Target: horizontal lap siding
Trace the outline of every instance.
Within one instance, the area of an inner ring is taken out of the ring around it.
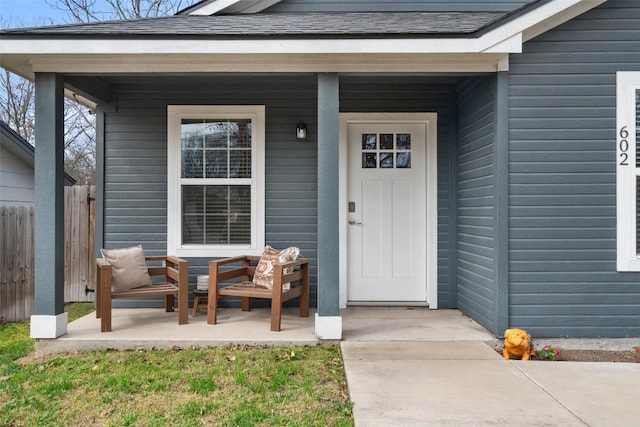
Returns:
[[[30,166],[4,147],[0,145],[0,205],[33,205],[35,198],[35,191],[33,166]]]
[[[416,77],[368,78],[343,77],[340,81],[340,112],[436,112],[438,120],[438,132],[437,137],[438,151],[438,303],[440,308],[455,308],[455,301],[451,291],[450,271],[450,233],[449,208],[450,204],[449,193],[449,157],[454,135],[451,127],[455,125],[455,89],[451,79],[423,78]]]
[[[167,212],[167,104],[199,104],[222,105],[255,104],[266,106],[266,243],[276,247],[299,246],[302,255],[311,259],[311,304],[317,304],[317,224],[316,102],[317,94],[315,76],[259,77],[238,78],[228,77],[156,78],[123,78],[115,86],[118,112],[105,115],[105,169],[105,247],[119,247],[140,244],[151,254],[166,253]],[[189,258],[190,284],[195,287],[196,275],[207,274],[207,258]],[[306,142],[298,142],[295,137],[295,126],[301,120],[305,121],[309,129],[309,136]],[[140,305],[140,300],[120,303]]]
[[[640,1],[635,0],[611,1],[526,44],[522,55],[511,55],[510,86],[510,171],[509,176],[510,322],[538,336],[640,336],[640,274],[616,273],[615,80],[615,71],[640,70]]]
[[[494,329],[496,290],[494,264],[494,226],[495,222],[494,177],[494,108],[495,78],[491,77],[467,78],[460,83],[458,95],[458,114],[459,118],[457,168],[457,296],[459,309],[490,330]]]
[[[446,11],[475,12],[506,12],[514,10],[526,4],[526,0],[492,0],[488,1],[468,0],[398,0],[394,1],[384,0],[351,0],[347,1],[339,0],[284,0],[267,9],[268,13],[329,12],[349,12],[372,11],[391,11],[395,12],[406,11],[414,11],[441,12]]]

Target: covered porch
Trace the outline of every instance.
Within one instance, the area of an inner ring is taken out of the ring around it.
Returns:
[[[264,179],[258,181],[265,193],[260,220],[264,222],[264,243],[279,247],[298,246],[305,257],[311,258],[311,305],[318,308],[313,318],[316,339],[340,340],[346,330],[340,311],[353,303],[347,270],[361,271],[347,249],[348,229],[354,230],[347,192],[348,169],[344,157],[357,159],[355,169],[359,169],[360,151],[348,156],[342,117],[372,113],[402,116],[401,123],[412,122],[414,114],[430,114],[438,120],[433,120],[421,156],[426,166],[413,157],[413,169],[427,173],[417,179],[415,188],[426,189],[428,210],[418,218],[427,222],[426,229],[412,235],[428,249],[411,263],[427,273],[426,277],[408,281],[431,296],[379,301],[374,303],[460,309],[472,313],[494,332],[505,327],[506,306],[499,303],[506,290],[498,260],[504,249],[497,246],[503,235],[484,236],[484,212],[489,210],[500,234],[505,230],[503,198],[499,204],[496,195],[505,191],[504,170],[496,167],[506,162],[504,129],[507,74],[494,63],[494,72],[450,72],[445,75],[388,73],[384,75],[341,73],[303,73],[174,75],[134,76],[106,74],[92,76],[107,84],[111,104],[97,106],[98,166],[96,212],[96,249],[143,245],[148,255],[175,254],[176,246],[166,242],[174,224],[180,222],[180,215],[171,216],[175,202],[167,201],[167,187],[178,180],[166,171],[180,154],[166,150],[171,138],[171,115],[167,118],[167,108],[176,105],[198,106],[204,102],[223,105],[264,105]],[[456,248],[472,233],[489,245],[471,242],[471,249],[494,254],[489,270],[481,265],[472,278],[458,276]],[[60,105],[66,76],[49,73],[36,74],[36,92],[47,99],[39,105]],[[34,338],[56,338],[66,333],[64,313],[33,318],[31,324],[42,325],[31,330]],[[56,313],[61,301],[53,290],[52,275],[36,275],[36,301]],[[489,288],[499,296],[484,307],[470,307],[477,303],[467,291],[459,301],[459,280],[467,289],[476,285],[469,280],[480,280],[479,286]],[[216,255],[201,253],[176,253],[189,260],[189,281],[193,286],[197,276],[207,274],[207,264]],[[42,242],[50,224],[60,224],[53,208],[40,213],[42,235],[36,237],[36,242]],[[45,256],[53,242],[40,245],[42,270],[63,267]],[[304,143],[293,139],[296,124],[300,119],[306,121],[310,135]],[[42,183],[40,194],[51,198],[58,190],[54,179]],[[51,148],[50,157],[40,157],[43,171],[62,154],[59,147]],[[134,304],[124,303],[121,308],[157,307],[157,300]],[[470,224],[459,223],[458,216],[467,211]],[[62,126],[58,118],[51,117],[51,128]],[[42,206],[57,205],[57,200],[43,200]],[[357,302],[369,303],[367,294]],[[355,147],[362,145],[356,132]],[[497,182],[492,189],[484,181]],[[394,239],[411,252],[401,239]],[[462,235],[460,226],[469,227]]]

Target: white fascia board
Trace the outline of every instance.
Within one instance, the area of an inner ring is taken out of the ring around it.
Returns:
[[[257,13],[277,3],[282,0],[217,0],[201,6],[189,12],[188,15],[209,16],[217,13],[224,12],[236,11],[243,14]]]
[[[483,50],[484,53],[522,53],[522,33],[518,33],[506,39],[501,41],[494,45],[488,48]]]
[[[502,25],[482,36],[481,39],[486,38],[489,43],[490,48],[497,46],[519,34],[522,34],[521,38],[523,42],[528,40],[565,22],[605,2],[607,0],[553,0],[528,12]]]
[[[5,39],[0,46],[0,55],[26,55],[106,54],[139,55],[168,54],[397,54],[454,53],[479,53],[498,44],[501,40],[489,40],[484,37],[478,39],[428,39],[423,38],[407,39],[301,39],[209,40],[177,39],[152,40],[128,39],[107,40],[85,39],[81,40],[57,39]],[[504,46],[516,50],[515,52],[505,51],[500,53],[516,53],[521,50],[511,42]],[[492,52],[497,53],[495,47]]]

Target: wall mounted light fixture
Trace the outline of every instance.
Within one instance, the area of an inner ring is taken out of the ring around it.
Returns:
[[[297,124],[296,131],[296,136],[299,141],[301,141],[306,140],[307,136],[307,127],[305,123],[301,121]]]

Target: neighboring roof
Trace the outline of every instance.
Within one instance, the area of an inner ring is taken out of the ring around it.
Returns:
[[[0,119],[0,145],[10,151],[19,158],[32,166],[33,166],[34,151],[34,147],[30,144],[16,132],[6,123]]]
[[[34,166],[35,148],[11,128],[4,121],[0,120],[0,145],[9,151],[17,157],[33,168]],[[76,183],[75,179],[66,173],[64,175],[65,185],[70,186]]]
[[[1,31],[1,35],[56,36],[70,35],[77,36],[153,36],[244,37],[262,37],[267,36],[290,37],[346,37],[355,36],[359,37],[398,36],[470,35],[480,30],[504,17],[505,13],[414,13],[343,13],[339,14],[319,13],[297,14],[216,15],[212,16],[178,15],[168,17],[93,23],[7,30]]]

